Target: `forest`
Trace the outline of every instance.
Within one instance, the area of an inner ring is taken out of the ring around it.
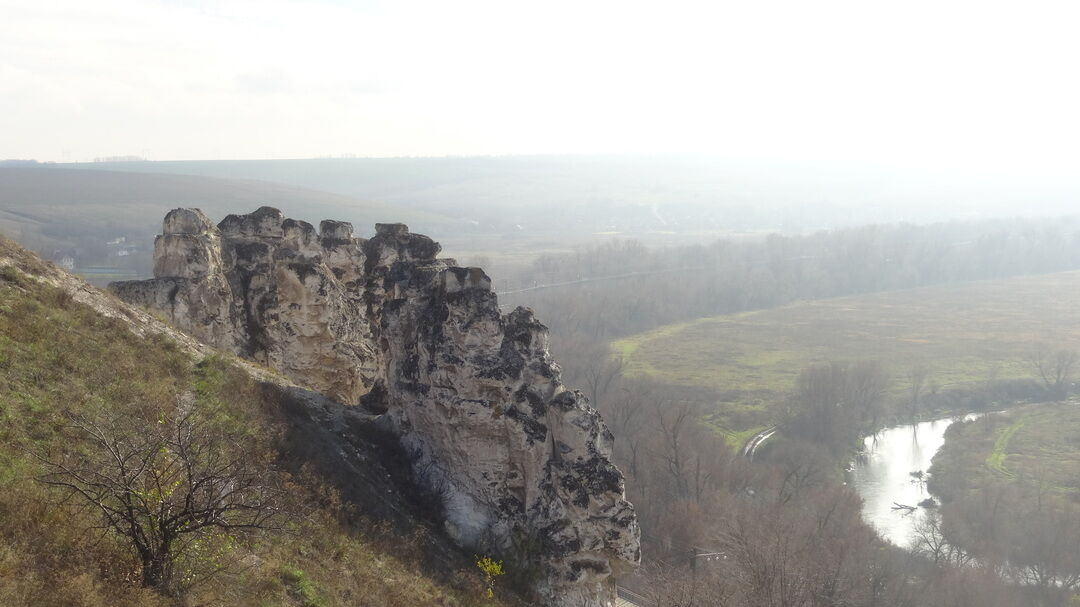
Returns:
[[[615,436],[616,461],[627,476],[627,491],[640,515],[647,563],[638,579],[625,582],[658,605],[1065,605],[1080,578],[1074,578],[1066,510],[1055,509],[1045,528],[1063,531],[1040,561],[1028,584],[1002,574],[1003,558],[980,559],[965,536],[987,537],[987,531],[960,531],[977,520],[950,514],[966,506],[950,504],[929,516],[910,545],[896,546],[881,539],[860,517],[860,499],[845,482],[845,469],[858,454],[861,437],[897,421],[986,410],[1019,402],[1059,401],[1071,393],[1075,357],[1065,333],[1007,353],[1017,359],[1012,373],[988,370],[946,387],[929,380],[927,366],[889,360],[890,347],[862,352],[860,359],[834,360],[791,369],[774,417],[744,426],[754,431],[774,422],[780,430],[751,461],[740,451],[748,436],[716,426],[726,407],[723,380],[713,386],[635,373],[610,340],[702,317],[776,308],[797,301],[840,297],[838,308],[868,304],[854,294],[897,292],[881,299],[902,307],[942,292],[942,323],[948,323],[948,305],[978,315],[978,303],[1008,296],[1018,317],[1004,317],[1003,325],[1022,332],[1025,297],[1067,302],[1075,281],[1063,272],[1080,268],[1080,233],[1075,222],[1028,220],[867,227],[664,249],[649,248],[633,242],[616,242],[563,255],[547,255],[496,283],[504,306],[526,303],[551,327],[551,344],[569,385],[581,387],[604,416]],[[1030,520],[1017,511],[984,524],[1008,534],[1006,521]],[[960,499],[976,512],[987,512],[986,496]],[[939,474],[935,463],[932,490],[962,473]],[[1050,326],[1071,331],[1064,317],[1051,315]],[[829,321],[839,332],[847,321],[836,315]],[[1047,274],[1013,283],[1003,278]],[[679,341],[672,341],[667,355],[678,353]],[[767,322],[784,324],[783,311]],[[1014,480],[1011,491],[1026,492]]]

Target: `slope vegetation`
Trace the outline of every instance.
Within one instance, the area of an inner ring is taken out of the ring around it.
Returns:
[[[488,599],[470,559],[452,550],[424,520],[425,501],[397,460],[407,461],[365,418],[243,362],[213,354],[143,312],[131,308],[44,263],[0,237],[0,605],[498,605],[498,599]],[[169,598],[139,586],[138,559],[117,535],[102,532],[100,516],[39,482],[44,461],[59,451],[79,451],[91,448],[71,426],[72,417],[102,414],[154,421],[174,412],[187,398],[214,409],[220,422],[242,438],[235,447],[269,463],[265,473],[278,479],[288,492],[280,507],[287,519],[281,531],[256,533],[193,554],[202,571],[220,569],[220,573],[185,580],[187,592]],[[346,425],[352,442],[341,440]]]

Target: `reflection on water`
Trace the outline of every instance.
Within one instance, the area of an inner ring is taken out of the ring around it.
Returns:
[[[886,429],[865,438],[865,457],[855,463],[851,475],[851,483],[864,501],[863,516],[885,539],[901,547],[906,547],[910,544],[915,525],[925,517],[926,510],[920,507],[913,512],[893,508],[897,504],[916,506],[929,497],[925,483],[911,473],[928,471],[933,457],[944,443],[944,432],[956,418],[944,418],[936,420]],[[974,413],[965,419],[974,419]]]

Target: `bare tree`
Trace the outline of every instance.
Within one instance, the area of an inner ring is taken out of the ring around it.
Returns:
[[[907,374],[907,378],[909,383],[910,405],[909,415],[911,419],[917,418],[922,397],[929,373],[927,367],[920,363],[910,368]]]
[[[647,401],[653,397],[648,390],[635,385],[631,388],[623,388],[616,398],[606,399],[601,411],[609,427],[615,435],[615,454],[625,463],[632,478],[637,479],[641,476],[641,459],[648,436],[646,415]]]
[[[606,352],[600,351],[590,358],[582,371],[586,392],[593,406],[599,408],[616,380],[622,376],[624,364],[623,358],[610,356]]]
[[[61,490],[84,507],[99,512],[103,527],[127,541],[142,565],[142,585],[164,592],[176,592],[176,563],[203,540],[216,533],[234,537],[257,530],[277,528],[281,491],[257,457],[240,448],[239,436],[198,414],[198,406],[189,405],[174,413],[162,413],[156,421],[133,416],[112,415],[102,419],[72,418],[71,426],[84,449],[70,449],[57,459],[41,458],[47,471],[38,480]]]
[[[690,489],[690,479],[693,473],[691,461],[694,453],[694,448],[692,436],[697,428],[699,415],[696,405],[687,401],[676,403],[659,402],[655,408],[655,412],[660,432],[661,444],[658,455],[665,463],[674,485],[675,495],[682,497],[688,496]]]
[[[1047,390],[1056,398],[1063,398],[1067,395],[1070,382],[1078,360],[1077,351],[1062,349],[1052,352],[1045,348],[1039,348],[1029,358],[1029,362],[1037,375],[1043,382]]]
[[[857,429],[857,433],[876,427],[880,412],[879,406],[889,386],[890,378],[882,366],[877,361],[865,360],[850,364],[847,369],[845,387],[845,399],[848,409],[861,423],[861,427]]]
[[[972,556],[955,545],[949,542],[942,528],[942,521],[940,513],[935,510],[930,510],[922,520],[915,525],[911,547],[912,551],[929,559],[939,566],[949,565],[963,568],[972,562]]]
[[[785,424],[785,431],[822,444],[845,447],[862,432],[875,426],[880,413],[879,406],[888,386],[889,377],[876,361],[861,361],[851,364],[835,362],[812,365],[803,370],[797,378]]]
[[[835,442],[843,416],[841,409],[843,397],[846,367],[839,363],[829,363],[809,366],[801,372],[797,379],[791,410],[788,414],[791,433],[801,435],[811,440],[824,443]]]

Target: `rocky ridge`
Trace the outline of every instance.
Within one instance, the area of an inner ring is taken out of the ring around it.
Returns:
[[[308,223],[285,218],[279,210],[263,207],[248,215],[230,215],[216,226],[196,208],[170,211],[155,244],[155,279],[114,283],[110,288],[123,300],[150,308],[203,342],[268,366],[299,384],[380,415],[379,421],[394,432],[411,457],[415,474],[443,496],[445,532],[461,546],[502,556],[536,571],[534,589],[541,604],[557,606],[605,606],[614,601],[614,573],[640,562],[639,533],[633,506],[625,500],[622,475],[610,461],[611,434],[582,394],[562,386],[559,367],[548,354],[546,328],[524,307],[502,315],[488,277],[480,268],[460,268],[453,259],[438,258],[441,247],[428,237],[410,233],[403,224],[377,224],[374,238],[355,238],[350,223],[323,220],[318,231]]]

